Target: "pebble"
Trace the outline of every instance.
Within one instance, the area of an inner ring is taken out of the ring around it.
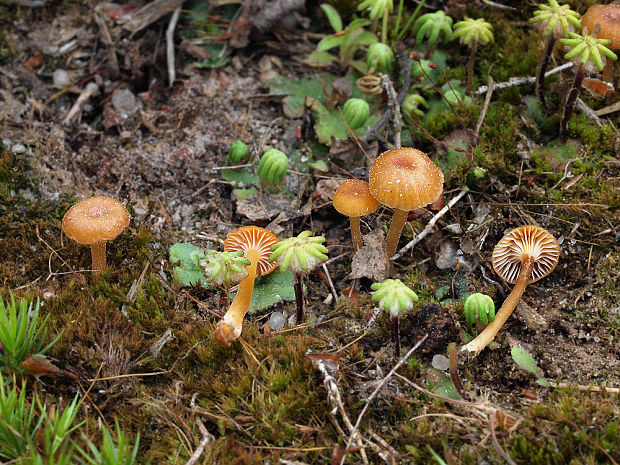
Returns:
[[[443,371],[447,371],[448,370],[450,366],[449,360],[446,356],[439,354],[437,354],[433,356],[432,361],[432,365],[435,369]]]
[[[276,331],[282,329],[286,323],[286,319],[282,312],[273,312],[270,317],[269,320],[269,324],[272,331]]]
[[[18,154],[24,153],[26,151],[26,147],[24,145],[20,144],[16,144],[14,145],[13,145],[12,149],[11,149],[13,153]]]
[[[69,85],[70,84],[69,80],[69,76],[66,70],[62,69],[56,69],[53,73],[53,80],[54,86],[61,88],[63,88]]]

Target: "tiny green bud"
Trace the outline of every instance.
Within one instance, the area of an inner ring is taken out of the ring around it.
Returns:
[[[300,273],[309,271],[313,269],[319,264],[328,259],[327,255],[328,251],[326,247],[322,244],[326,239],[322,236],[312,236],[311,231],[305,231],[294,237],[285,239],[276,244],[271,247],[273,253],[269,259],[270,262],[277,261],[283,273],[290,267],[294,273]]]
[[[417,117],[419,118],[424,116],[424,112],[418,108],[420,105],[424,107],[428,108],[428,105],[426,101],[421,95],[417,94],[408,94],[401,105],[401,110],[404,116],[412,122]]]
[[[249,154],[249,148],[245,143],[240,140],[236,140],[231,146],[227,158],[227,164],[232,165],[238,164],[244,160]]]
[[[393,70],[393,64],[394,56],[393,52],[389,46],[381,42],[377,42],[369,46],[367,54],[367,62],[368,68],[384,74],[391,74]]]
[[[213,250],[207,250],[204,257],[198,260],[198,265],[204,269],[204,273],[207,281],[215,285],[221,286],[226,284],[239,282],[248,275],[247,271],[245,267],[251,263],[243,255],[243,251],[229,252],[220,252]]]
[[[262,183],[266,183],[274,185],[279,185],[283,180],[288,170],[288,156],[283,152],[276,149],[270,148],[263,153],[257,171],[258,176]]]
[[[404,313],[413,308],[413,303],[419,300],[416,293],[398,279],[387,279],[380,283],[374,283],[370,286],[373,291],[372,296],[373,300],[378,301],[379,306],[389,311],[392,316],[397,316],[401,313]]]
[[[467,297],[464,306],[464,314],[467,322],[471,325],[475,324],[476,320],[479,320],[485,326],[490,322],[494,321],[495,317],[495,306],[493,301],[490,296],[479,293],[475,293]]]
[[[342,110],[345,119],[349,126],[354,130],[360,128],[365,123],[368,118],[370,111],[368,103],[362,99],[354,98],[350,98],[345,103]]]

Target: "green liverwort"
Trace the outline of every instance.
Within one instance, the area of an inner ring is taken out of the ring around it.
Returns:
[[[564,139],[566,136],[567,126],[580,90],[583,80],[587,73],[602,71],[605,65],[606,59],[617,60],[617,55],[610,50],[607,46],[612,44],[611,40],[597,38],[595,34],[591,35],[588,34],[587,28],[584,28],[583,35],[571,32],[568,33],[568,38],[559,39],[559,42],[570,49],[564,57],[565,59],[572,60],[577,68],[571,89],[568,93],[560,125],[560,137]]]
[[[400,316],[413,308],[413,304],[419,300],[417,294],[401,281],[397,279],[387,279],[380,283],[375,283],[371,285],[373,300],[378,301],[379,306],[390,312],[391,318],[391,331],[392,341],[394,345],[396,358],[400,356],[399,318]]]
[[[451,37],[452,33],[452,27],[453,21],[451,17],[446,15],[442,10],[432,13],[428,13],[421,16],[415,21],[412,32],[416,37],[416,44],[419,46],[426,36],[428,45],[424,55],[426,59],[430,58],[440,37],[445,41]]]
[[[282,272],[286,272],[290,268],[295,277],[295,282],[294,286],[296,298],[297,314],[297,324],[303,323],[303,288],[302,275],[308,273],[321,263],[328,259],[328,250],[323,244],[326,238],[322,236],[312,236],[312,231],[304,231],[296,237],[288,238],[281,241],[271,247],[272,253],[269,259],[269,262],[277,261]]]
[[[373,20],[382,19],[382,42],[387,42],[387,28],[389,15],[393,10],[394,7],[393,0],[365,0],[357,6],[359,11],[370,9],[369,17]]]
[[[547,38],[547,43],[544,55],[538,70],[536,77],[535,93],[541,104],[545,105],[544,86],[544,76],[548,66],[549,61],[557,40],[568,35],[569,32],[582,29],[579,19],[580,15],[571,9],[569,5],[561,5],[555,0],[548,0],[548,5],[542,3],[535,12],[533,17],[528,20],[532,23],[538,23],[542,31],[542,36]]]
[[[454,25],[454,31],[451,37],[451,40],[459,39],[461,43],[468,46],[468,55],[466,69],[466,86],[468,93],[471,93],[472,88],[473,62],[478,44],[487,44],[494,40],[491,24],[486,21],[483,18],[475,19],[468,18],[459,22]]]
[[[257,175],[262,183],[270,184],[276,186],[282,182],[288,170],[288,157],[283,151],[271,148],[265,151],[262,156],[257,169]]]

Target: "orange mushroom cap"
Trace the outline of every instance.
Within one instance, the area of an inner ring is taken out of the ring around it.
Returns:
[[[277,236],[263,228],[255,226],[244,226],[230,233],[229,233],[224,243],[224,250],[228,252],[239,251],[246,251],[253,248],[259,252],[258,264],[256,270],[256,276],[269,274],[277,267],[277,263],[270,263],[269,258],[273,252],[269,249],[278,242]]]
[[[100,242],[114,239],[128,226],[130,219],[130,214],[122,204],[113,198],[102,196],[94,196],[86,199],[72,206],[65,214],[62,221],[62,229],[67,236],[78,243],[84,245],[91,245]]]
[[[406,211],[416,209],[434,202],[440,196],[443,191],[444,176],[440,169],[435,165],[425,153],[414,148],[399,148],[389,150],[378,156],[371,168],[369,176],[369,188],[372,196],[380,202],[390,207]]]
[[[593,32],[597,24],[601,26],[597,36],[599,38],[612,40],[612,44],[608,47],[611,49],[620,49],[620,5],[592,5],[587,11],[581,19],[582,27],[587,28],[590,34]]]
[[[342,214],[351,217],[358,217],[372,213],[378,209],[378,201],[371,195],[368,183],[364,181],[356,179],[347,179],[341,183],[336,192],[333,199],[333,205],[336,210]]]
[[[543,228],[531,225],[516,227],[504,236],[498,243],[494,249],[492,257],[493,267],[498,275],[507,282],[513,284],[517,281],[524,258],[528,256],[534,258],[534,264],[529,283],[535,282],[543,278],[553,271],[557,265],[560,253],[560,245],[553,235]]]

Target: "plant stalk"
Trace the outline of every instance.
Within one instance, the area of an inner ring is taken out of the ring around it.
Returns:
[[[391,315],[391,334],[392,342],[394,346],[394,354],[396,358],[400,358],[400,345],[399,322],[399,314],[395,315]]]
[[[586,73],[582,65],[580,65],[576,71],[572,86],[568,94],[564,108],[560,128],[560,139],[565,140],[567,136],[567,128],[568,122],[571,116],[578,96],[581,88],[582,83]]]
[[[468,55],[466,65],[466,88],[468,95],[472,95],[473,75],[473,71],[474,59],[477,49],[477,42],[473,41],[470,46],[468,51]]]
[[[551,35],[548,40],[544,55],[539,67],[536,77],[535,90],[535,94],[541,104],[546,108],[545,95],[545,85],[544,81],[549,62],[556,43],[558,39],[552,35]]]
[[[296,324],[298,325],[303,323],[304,313],[304,302],[302,277],[301,273],[294,273],[295,279],[294,286],[296,302],[297,313],[296,314]]]
[[[518,278],[513,289],[496,315],[494,321],[488,324],[484,330],[473,340],[461,348],[461,350],[472,352],[476,355],[482,351],[495,337],[501,328],[514,310],[530,280],[534,264],[534,257],[526,256],[523,261]]]
[[[387,33],[389,14],[389,10],[387,6],[384,11],[384,13],[382,23],[382,33],[381,38],[382,36],[382,41],[384,44],[387,43]]]

